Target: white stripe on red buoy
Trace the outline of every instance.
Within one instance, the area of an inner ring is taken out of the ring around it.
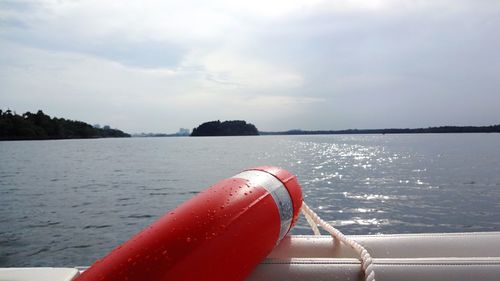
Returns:
[[[266,172],[258,170],[247,170],[236,175],[231,178],[239,178],[247,180],[251,186],[260,186],[266,189],[272,196],[280,214],[281,224],[279,238],[278,244],[280,240],[281,241],[290,229],[293,216],[293,207],[292,200],[289,193],[283,183],[274,176]]]

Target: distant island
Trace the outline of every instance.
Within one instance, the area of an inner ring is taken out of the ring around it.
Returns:
[[[21,115],[14,113],[10,110],[4,111],[0,110],[0,140],[34,140],[57,139],[101,138],[122,137],[130,137],[130,135],[122,131],[105,126],[101,128],[97,125],[93,126],[81,121],[75,121],[62,118],[51,117],[45,114],[40,110],[36,113],[27,112]]]
[[[238,136],[259,135],[259,131],[254,125],[242,120],[237,120],[220,122],[219,120],[215,121],[206,122],[193,129],[193,130],[190,136]]]
[[[261,135],[307,135],[330,134],[409,134],[432,133],[500,133],[500,123],[499,125],[483,126],[446,126],[422,128],[401,128],[379,129],[358,129],[336,130],[318,130],[310,131],[298,129],[280,132],[260,132]]]

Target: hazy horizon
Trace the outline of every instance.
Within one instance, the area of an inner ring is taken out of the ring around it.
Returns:
[[[0,1],[0,108],[21,112],[41,110],[51,116],[83,121],[90,124],[108,125],[130,133],[175,133],[181,128],[192,129],[204,122],[214,120],[247,120],[261,131],[420,128],[439,126],[486,126],[500,124],[500,36],[500,1],[440,0],[313,1],[291,0],[242,2],[222,0],[210,1],[149,1],[130,3],[115,1],[14,1]]]
[[[371,130],[398,129],[416,129],[434,127],[441,127],[445,126],[458,127],[465,127],[469,126],[478,127],[491,126],[500,125],[500,124],[469,125],[465,124],[460,125],[448,124],[441,124],[443,125],[427,126],[415,127],[409,128],[397,127],[375,128],[352,128],[330,129],[326,128],[313,130],[305,128],[292,128],[280,130],[262,130],[257,126],[256,126],[259,132],[284,132],[297,130],[302,131],[331,131],[354,130]],[[95,127],[101,128],[109,125],[112,129],[117,129],[133,135],[150,134],[174,134],[178,133],[182,130],[188,129],[190,133],[195,128],[202,124],[202,123],[214,121],[235,121],[233,120],[208,120],[201,123],[192,128],[184,127],[180,127],[175,131],[164,131],[160,132],[146,131],[129,132],[124,130],[120,128],[111,126],[106,122],[98,124],[93,124],[89,123],[84,120],[72,120],[74,121],[81,121],[91,125]],[[11,110],[15,114],[21,115],[27,112],[18,112],[13,109],[9,108],[0,108],[1,111]],[[42,111],[43,113],[53,118],[62,118],[71,120],[73,119],[66,118],[63,116],[53,116]],[[252,124],[253,124],[250,120],[242,120]],[[35,113],[39,110],[30,111],[31,113]],[[186,132],[180,132],[183,134]]]

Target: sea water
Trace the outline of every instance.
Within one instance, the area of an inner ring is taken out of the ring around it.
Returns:
[[[305,200],[320,216],[347,234],[494,231],[500,231],[500,134],[410,134],[406,135],[344,135],[177,138],[144,138],[0,142],[0,267],[13,266],[65,266],[88,265],[176,206],[212,184],[250,167],[262,165],[276,165],[289,170],[297,175],[303,189]],[[311,233],[305,221],[301,218],[291,234],[306,234]]]

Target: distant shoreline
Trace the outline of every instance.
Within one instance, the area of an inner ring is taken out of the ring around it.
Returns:
[[[0,141],[35,140],[81,139],[114,138],[130,137],[130,135],[120,130],[111,128],[107,125],[102,127],[98,125],[93,126],[84,122],[54,117],[45,114],[40,110],[36,113],[27,112],[21,115],[8,109],[5,112],[0,109]]]
[[[301,130],[277,131],[273,132],[269,131],[259,131],[259,134],[264,136],[269,135],[345,135],[368,134],[431,134],[462,133],[500,133],[500,123],[499,125],[485,126],[443,126],[439,127],[417,128],[409,129],[411,128],[400,128],[378,129],[357,129],[335,130]],[[134,137],[188,137],[188,135],[168,134],[154,134],[131,135]]]
[[[336,130],[295,130],[271,132],[267,132],[259,131],[260,135],[325,135],[334,134],[338,135],[355,134],[418,134],[441,133],[500,133],[500,123],[499,125],[483,126],[446,126],[422,128],[400,128],[378,129],[358,129]]]

